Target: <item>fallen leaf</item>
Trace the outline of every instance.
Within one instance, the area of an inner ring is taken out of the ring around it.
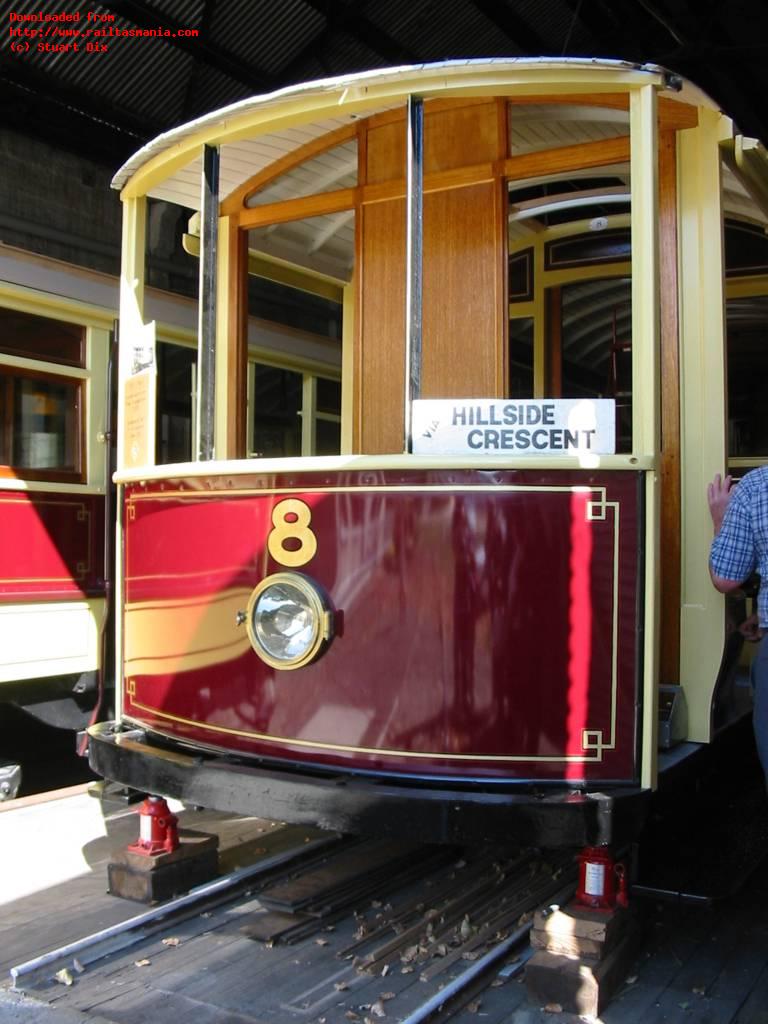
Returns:
[[[482,1004],[480,999],[467,1004],[466,1008],[469,1013],[473,1014],[477,1014]]]
[[[543,1007],[543,1012],[557,1014],[564,1012],[561,1004],[552,1002],[547,1004]]]
[[[60,983],[69,986],[73,985],[74,980],[72,974],[67,968],[64,968],[55,973],[55,980]]]
[[[405,974],[413,973],[415,969],[412,965],[407,965],[402,967],[400,973]]]
[[[359,1015],[352,1010],[348,1010],[345,1014],[345,1018],[351,1021],[359,1021],[360,1019]]]
[[[170,937],[162,939],[162,944],[169,947],[176,947],[181,944],[181,940],[176,937]]]
[[[502,986],[506,984],[506,979],[502,977],[496,977],[492,982],[490,987],[494,988]]]
[[[325,938],[316,938],[315,941],[317,945],[321,946],[325,946],[329,944],[329,940]]]
[[[474,961],[480,958],[481,954],[477,951],[466,951],[462,953],[462,959],[469,961]]]
[[[382,1000],[377,1000],[370,1008],[372,1014],[377,1017],[381,1018],[386,1016],[386,1014]]]
[[[380,994],[380,1001],[388,1001],[395,998],[395,992],[386,992]]]
[[[633,975],[631,976],[630,976],[626,979],[626,983],[630,985],[636,983],[637,981],[637,976]]]
[[[135,966],[139,967],[143,967],[151,964],[151,960],[148,958],[143,958],[143,959],[135,961]]]
[[[344,981],[334,983],[334,988],[338,991],[347,991],[349,987],[348,983]]]
[[[704,996],[706,992],[706,988],[703,986],[696,986],[698,987],[693,987],[692,992],[697,995]]]

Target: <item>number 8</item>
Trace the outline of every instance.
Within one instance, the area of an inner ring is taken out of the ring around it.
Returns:
[[[310,528],[311,516],[311,508],[304,502],[295,498],[289,498],[279,502],[272,511],[272,521],[273,527],[268,536],[268,550],[273,559],[280,564],[291,567],[303,566],[313,558],[317,550],[317,538]],[[289,539],[299,540],[299,548],[289,549],[284,546],[284,542]]]

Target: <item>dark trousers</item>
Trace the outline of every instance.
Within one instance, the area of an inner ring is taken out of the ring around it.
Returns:
[[[751,667],[751,675],[754,695],[753,714],[753,723],[758,755],[768,783],[768,632],[760,642]]]

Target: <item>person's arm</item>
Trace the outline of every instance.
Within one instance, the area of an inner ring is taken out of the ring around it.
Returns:
[[[720,536],[728,509],[735,492],[735,488],[730,474],[721,479],[721,474],[716,474],[713,480],[708,486],[707,491],[708,503],[714,529],[715,543]],[[713,570],[711,558],[709,568],[711,580],[714,586],[720,593],[727,594],[739,590],[753,570],[752,564],[742,576],[739,569],[737,573],[738,578],[732,578],[718,574]],[[728,531],[738,529],[738,524],[732,516],[726,527],[726,535],[721,539],[728,540]],[[742,547],[742,558],[744,552]]]
[[[723,480],[718,472],[708,486],[707,490],[708,504],[713,523],[715,536],[719,534],[726,511],[734,492],[732,477],[727,474]]]

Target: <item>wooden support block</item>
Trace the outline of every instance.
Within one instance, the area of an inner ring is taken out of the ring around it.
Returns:
[[[602,959],[597,960],[540,950],[533,955],[526,965],[526,982],[529,999],[542,1005],[559,1004],[564,1012],[598,1017],[623,981],[637,952],[642,936],[639,926],[627,929]]]
[[[625,931],[630,921],[631,913],[620,906],[604,911],[591,910],[572,903],[565,907],[547,913],[546,909],[536,911],[531,936],[531,943],[534,948],[546,950],[550,952],[601,959],[613,948]]]
[[[126,848],[117,852],[108,866],[109,892],[119,897],[145,903],[160,902],[185,893],[196,886],[215,878],[218,874],[218,836],[187,830],[179,830],[179,848],[169,853],[165,852],[153,855],[144,855]]]

